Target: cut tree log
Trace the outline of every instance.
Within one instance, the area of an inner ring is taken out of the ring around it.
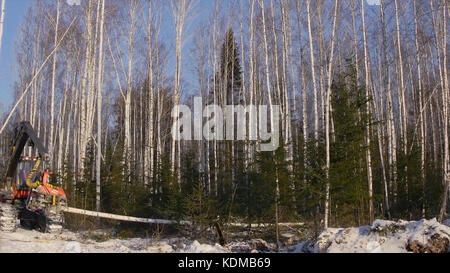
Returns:
[[[174,224],[183,225],[191,225],[191,221],[179,221],[159,219],[154,219],[142,218],[120,215],[118,215],[107,213],[98,212],[69,207],[61,208],[62,212],[68,213],[88,216],[121,221],[141,223],[154,224],[159,224],[170,225]]]
[[[160,219],[153,219],[143,218],[128,216],[92,211],[81,209],[69,207],[62,207],[61,210],[66,213],[75,214],[93,217],[97,217],[105,219],[109,219],[121,221],[141,223],[154,224],[158,224],[171,225],[175,224],[182,225],[192,225],[192,222],[188,221],[180,221]],[[279,223],[280,226],[292,227],[295,226],[302,226],[305,224],[300,222],[298,223]],[[230,226],[239,227],[249,226],[248,224],[240,223],[228,223],[224,225]],[[252,227],[267,227],[274,224],[266,223],[260,224],[252,224]]]

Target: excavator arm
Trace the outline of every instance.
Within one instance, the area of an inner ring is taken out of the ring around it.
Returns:
[[[35,147],[39,155],[39,162],[41,158],[42,159],[46,160],[48,156],[48,151],[41,142],[33,128],[30,123],[25,121],[18,124],[14,131],[14,137],[12,143],[12,151],[7,170],[6,175],[6,180],[8,184],[14,177],[23,152],[26,145],[29,141],[30,145]]]

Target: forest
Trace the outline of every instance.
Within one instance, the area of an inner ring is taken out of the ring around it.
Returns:
[[[82,0],[79,5],[63,0],[35,0],[23,20],[15,49],[15,67],[19,76],[14,85],[14,102],[0,112],[0,172],[6,167],[12,130],[17,122],[29,120],[50,152],[48,167],[57,174],[57,181],[67,192],[69,205],[78,208],[141,217],[191,221],[201,228],[214,223],[270,224],[278,240],[280,223],[305,223],[311,230],[372,224],[375,219],[447,219],[450,183],[448,42],[450,4],[445,0],[324,0],[207,0]],[[195,97],[201,97],[203,105],[260,105],[279,106],[280,125],[278,150],[268,152],[259,150],[260,141],[247,138],[238,141],[218,140],[175,140],[171,129],[178,116],[171,111],[177,105],[193,106]],[[95,221],[80,221],[74,216],[73,225],[97,225]]]

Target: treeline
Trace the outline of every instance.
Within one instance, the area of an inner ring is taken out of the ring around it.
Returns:
[[[121,214],[178,219],[190,219],[203,224],[219,219],[224,222],[267,223],[302,221],[313,224],[316,228],[368,224],[376,218],[411,219],[446,216],[449,178],[448,96],[448,3],[444,0],[381,0],[379,5],[368,5],[366,1],[298,0],[196,1],[192,0],[150,1],[137,0],[81,1],[81,6],[70,6],[60,0],[36,0],[24,19],[17,44],[17,63],[19,78],[15,86],[16,98],[24,97],[14,120],[29,120],[50,149],[52,157],[51,166],[60,174],[60,181],[69,193],[69,205]],[[281,105],[280,148],[274,152],[258,152],[256,141],[174,141],[171,134],[173,105],[182,104],[193,105],[193,96],[202,96],[204,105]],[[51,61],[38,71],[49,55]]]

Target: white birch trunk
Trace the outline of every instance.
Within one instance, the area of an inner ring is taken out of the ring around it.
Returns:
[[[105,15],[105,0],[102,0],[102,5],[100,23],[100,29],[99,52],[99,56],[97,84],[97,147],[96,170],[96,211],[100,212],[101,208],[101,172],[102,150],[102,100],[103,78],[103,39]]]
[[[153,162],[154,156],[154,147],[153,143],[154,129],[154,121],[153,117],[154,111],[154,101],[153,78],[153,63],[154,59],[153,54],[153,50],[152,19],[153,21],[152,12],[152,8],[150,0],[148,5],[148,19],[149,17],[148,24],[147,32],[148,40],[148,56],[147,56],[149,64],[148,81],[148,100],[149,106],[147,119],[149,124],[146,127],[145,155],[144,156],[144,184],[148,186],[149,184],[152,188],[152,183],[154,166]]]
[[[55,130],[54,126],[55,118],[55,90],[56,80],[57,50],[53,56],[52,79],[50,100],[51,98],[50,107],[50,132],[48,150],[51,158],[50,162],[50,166],[52,169],[55,158],[54,157],[54,153],[53,149],[54,145],[54,130]],[[54,42],[55,48],[58,42],[58,33],[60,14],[60,0],[57,0],[57,10],[55,30]]]
[[[265,65],[266,85],[268,100],[270,106],[271,126],[273,126],[274,122],[274,117],[273,106],[271,86],[270,78],[269,55],[268,41],[267,37],[266,24],[265,12],[264,1],[260,0],[259,3],[261,7],[263,35],[264,44],[265,58]],[[275,207],[276,231],[276,237],[277,245],[278,247],[280,242],[279,237],[279,203],[280,192],[279,183],[278,170],[276,170],[276,178]],[[274,156],[275,158],[275,151]]]
[[[443,149],[444,157],[443,167],[444,189],[444,193],[442,198],[442,202],[439,219],[441,222],[447,214],[447,205],[449,196],[450,184],[450,153],[448,128],[449,126],[449,98],[450,96],[448,82],[447,46],[447,11],[447,7],[448,3],[444,0],[443,9],[443,14],[442,21],[443,19],[442,36],[442,49],[441,51],[443,55],[443,77],[444,79],[440,81],[443,82],[442,91],[443,115],[443,125],[444,151]]]
[[[397,191],[393,189],[393,184],[397,184],[397,142],[395,123],[394,116],[394,110],[392,93],[391,88],[391,78],[388,60],[387,55],[388,48],[387,43],[386,31],[385,14],[385,0],[381,0],[380,7],[382,29],[383,51],[383,61],[385,68],[384,76],[385,80],[385,88],[387,91],[387,104],[388,110],[387,125],[388,155],[389,181],[390,192],[394,194],[394,200],[396,196]]]
[[[285,0],[282,0],[281,3],[282,23],[283,43],[283,59],[282,63],[283,85],[283,92],[285,108],[285,139],[285,147],[287,155],[286,159],[288,163],[288,168],[289,172],[293,172],[293,167],[292,163],[293,157],[293,151],[291,122],[291,94],[288,87],[289,86],[288,73],[288,65],[292,65],[290,61],[288,50],[289,44],[290,30],[290,19],[287,4]]]
[[[398,57],[398,61],[400,81],[399,87],[400,103],[401,128],[403,147],[403,151],[406,158],[409,151],[407,151],[408,143],[407,125],[408,119],[407,114],[405,82],[404,70],[403,65],[404,65],[403,58],[401,38],[400,27],[399,7],[398,0],[395,0],[395,6],[396,28],[397,41]],[[406,183],[405,183],[408,202],[409,203],[409,188],[407,176],[407,166],[405,166],[405,174]],[[408,211],[409,209],[409,204],[408,205]]]
[[[174,97],[174,105],[180,105],[181,72],[182,56],[181,52],[183,34],[187,16],[193,2],[189,0],[172,0],[171,3],[172,11],[175,23],[175,43],[176,41],[175,50],[175,64]],[[171,155],[172,171],[172,175],[177,178],[177,182],[181,184],[181,141],[175,141],[175,139],[172,135],[172,150]],[[178,119],[179,113],[175,112],[175,117],[173,121],[173,125],[177,128],[176,133],[179,134]]]
[[[421,158],[421,171],[420,169],[422,184],[422,218],[426,218],[426,209],[425,186],[425,162],[426,158],[425,157],[426,153],[425,136],[425,128],[424,124],[425,120],[424,107],[423,99],[424,99],[423,93],[422,76],[422,69],[419,43],[418,30],[417,0],[414,0],[413,4],[414,12],[415,37],[416,56],[416,60],[418,80],[418,91],[420,115],[419,117],[420,133]]]
[[[366,128],[366,154],[367,172],[369,192],[369,223],[372,223],[374,219],[373,195],[372,166],[372,162],[370,146],[371,146],[371,142],[370,127],[369,123],[371,122],[370,117],[370,104],[367,102],[366,110],[366,114],[368,117]],[[370,58],[368,49],[367,34],[365,19],[365,0],[361,0],[361,11],[364,42],[364,50],[365,72],[365,81],[366,101],[370,101],[369,100],[370,96],[370,62],[369,60]]]
[[[134,53],[134,41],[136,29],[136,16],[137,2],[134,0],[130,2],[130,27],[128,39],[128,62],[127,85],[127,90],[125,95],[124,120],[124,159],[128,174],[125,174],[129,177],[128,175],[131,170],[130,156],[132,151],[131,130],[131,100],[133,77]],[[126,180],[129,181],[129,178]]]
[[[3,30],[5,14],[5,8],[6,0],[2,0],[0,10],[0,57],[1,55],[2,44]]]
[[[317,140],[318,142],[319,132],[319,127],[318,104],[318,93],[316,79],[315,62],[314,51],[312,31],[312,27],[311,4],[311,0],[306,0],[307,10],[308,25],[309,41],[310,56],[311,66],[311,70],[312,76],[311,76],[313,84],[314,108],[314,136],[316,143],[316,145],[318,145]]]
[[[326,190],[325,211],[324,228],[327,229],[329,224],[329,216],[330,194],[330,178],[329,173],[331,165],[330,148],[330,115],[331,95],[332,89],[331,89],[333,70],[334,53],[335,45],[335,37],[337,25],[338,9],[338,0],[335,0],[334,14],[333,19],[333,28],[331,38],[331,48],[330,57],[328,65],[328,76],[327,89],[325,103],[325,128],[326,150],[326,170],[325,168],[326,176]]]

